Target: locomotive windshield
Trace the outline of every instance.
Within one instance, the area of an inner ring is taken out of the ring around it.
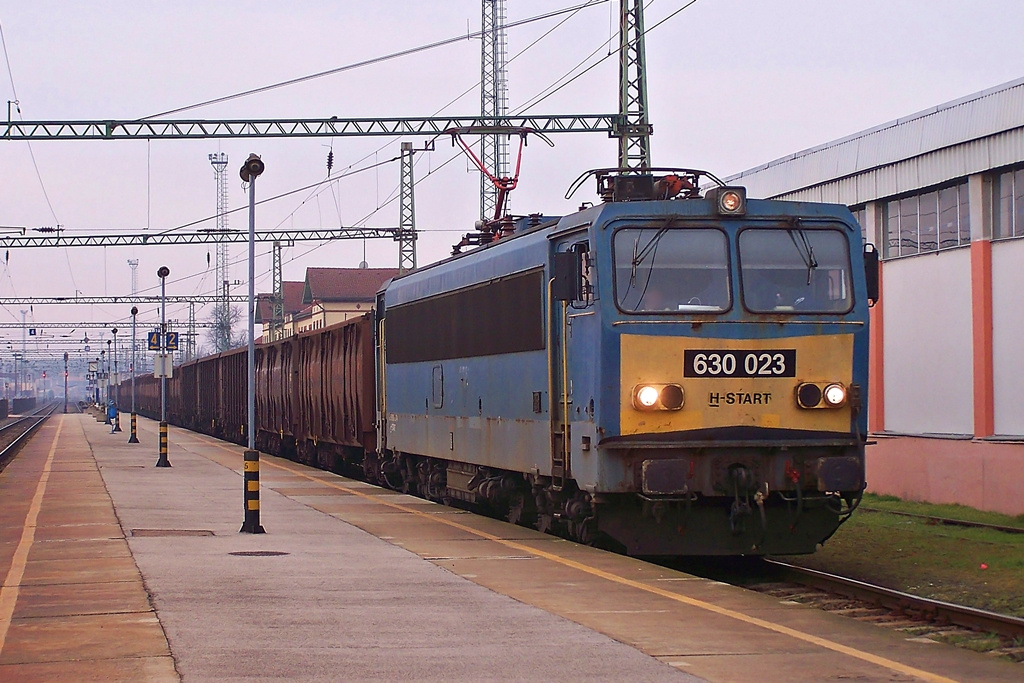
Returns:
[[[848,244],[845,234],[837,229],[746,229],[740,233],[738,242],[742,292],[744,307],[753,312],[844,313],[850,311],[853,305]]]
[[[731,305],[729,254],[727,238],[724,232],[710,228],[690,229],[666,228],[628,228],[617,231],[614,238],[617,302],[624,312],[713,313],[728,310]]]

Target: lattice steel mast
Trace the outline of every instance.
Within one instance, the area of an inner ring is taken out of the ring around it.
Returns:
[[[276,340],[283,337],[284,317],[283,267],[281,250],[282,246],[280,241],[273,242],[272,259],[273,295],[272,303],[271,340]]]
[[[133,296],[137,294],[138,290],[138,279],[137,270],[139,263],[139,259],[128,259],[127,262],[131,270],[131,292]]]
[[[216,291],[220,292],[222,299],[214,308],[214,318],[218,325],[215,336],[216,350],[222,352],[230,349],[231,333],[230,305],[227,300],[229,278],[228,244],[218,240],[216,248]],[[228,231],[228,195],[226,169],[228,162],[228,154],[222,152],[215,154],[210,154],[209,159],[214,169],[216,185],[216,232],[221,233]]]
[[[416,236],[414,189],[413,160],[414,149],[412,143],[404,141],[401,145],[400,213],[399,218],[399,272],[404,273],[416,268]]]
[[[652,167],[650,156],[650,137],[653,131],[648,119],[648,113],[643,12],[643,0],[620,0],[619,101],[620,124],[614,135],[619,138],[619,168],[624,169],[643,169]]]
[[[481,119],[502,119],[508,115],[506,56],[507,51],[505,0],[482,0],[481,45]],[[497,179],[508,177],[508,137],[495,133],[481,135],[480,159],[484,168],[489,169]],[[485,174],[480,173],[480,218],[485,221],[494,219],[499,190]]]

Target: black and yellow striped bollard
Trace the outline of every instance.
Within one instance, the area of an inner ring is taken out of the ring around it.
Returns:
[[[168,460],[168,429],[167,422],[163,421],[159,423],[159,457],[155,467],[172,467]]]
[[[130,425],[131,423],[131,433],[129,438],[128,443],[139,443],[139,440],[137,436],[137,414],[132,411]]]
[[[250,533],[259,534],[266,532],[260,524],[259,477],[259,450],[245,450],[244,455],[243,477],[244,487],[244,521],[239,533]]]

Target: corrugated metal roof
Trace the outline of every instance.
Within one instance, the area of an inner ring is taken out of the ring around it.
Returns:
[[[924,187],[936,177],[953,178],[971,172],[978,172],[978,141],[994,138],[986,160],[990,168],[1023,160],[1019,144],[1024,126],[1024,77],[1017,80],[880,125],[853,135],[787,156],[727,178],[725,182],[745,185],[752,197],[775,197],[814,194],[805,191],[820,185],[894,166],[894,174],[883,173],[884,181],[875,183],[880,194],[870,197],[861,195],[864,185],[857,190],[858,200],[843,202],[851,204],[887,196],[891,189],[901,192]],[[961,146],[974,148],[950,151]],[[916,164],[904,163],[916,159]]]

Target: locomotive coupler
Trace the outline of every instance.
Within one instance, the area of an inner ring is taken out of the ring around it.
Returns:
[[[751,471],[745,467],[736,465],[729,469],[729,476],[732,481],[734,490],[734,498],[729,515],[730,529],[733,535],[740,535],[746,531],[745,521],[752,513],[749,498],[749,491],[753,483]],[[742,488],[744,492],[742,498],[740,492]]]
[[[764,490],[758,490],[754,497],[755,502],[759,510],[763,529],[767,530],[767,526],[766,515],[764,506],[764,502],[768,494],[768,485],[766,481],[764,485]]]

